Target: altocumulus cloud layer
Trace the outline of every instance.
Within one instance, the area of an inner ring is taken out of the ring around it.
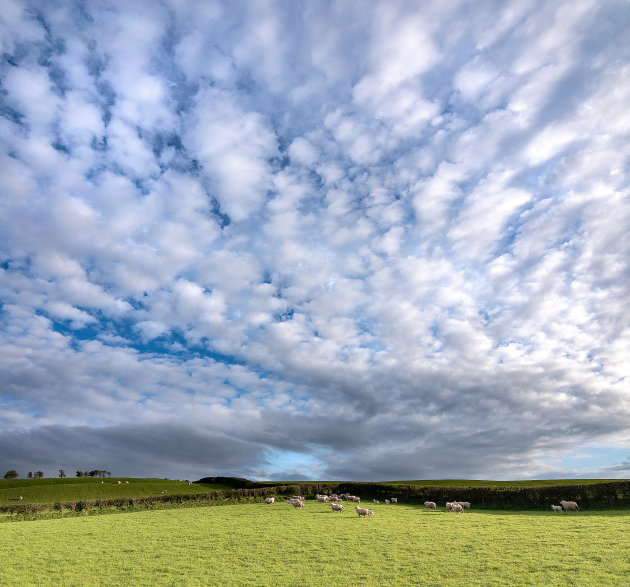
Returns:
[[[630,449],[630,36],[630,6],[625,0],[384,2],[297,2],[67,1],[33,2],[5,0],[0,17],[0,466],[21,471],[104,468],[114,473],[196,478],[211,473],[266,478],[400,479],[453,477],[628,476]]]

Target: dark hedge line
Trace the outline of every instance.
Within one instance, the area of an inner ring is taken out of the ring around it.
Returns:
[[[135,508],[157,507],[164,505],[186,504],[191,505],[212,505],[222,503],[239,503],[260,500],[275,493],[269,488],[258,488],[254,489],[242,489],[226,491],[218,491],[201,494],[183,495],[162,495],[131,498],[116,498],[72,501],[51,503],[35,503],[4,505],[0,506],[0,513],[21,514],[35,514],[44,512],[69,510],[75,512],[103,509],[117,509],[124,510]]]
[[[470,501],[476,508],[489,509],[549,509],[552,504],[558,505],[560,500],[577,501],[582,509],[630,508],[630,481],[612,481],[603,483],[529,487],[457,487],[435,486],[392,485],[381,483],[355,483],[351,482],[329,483],[309,483],[295,484],[277,487],[277,494],[295,494],[310,497],[318,493],[349,493],[360,497],[365,500],[378,499],[382,501],[391,497],[397,497],[400,503],[411,503],[422,504],[426,501],[434,501],[441,507],[448,501]]]
[[[247,481],[245,487],[271,490],[274,494],[282,496],[301,495],[312,499],[316,494],[347,493],[360,496],[364,500],[378,499],[382,501],[391,497],[397,497],[400,502],[422,504],[426,501],[433,501],[442,506],[448,501],[470,501],[475,507],[485,509],[549,509],[552,504],[558,505],[560,500],[575,501],[579,503],[581,508],[592,509],[625,508],[630,507],[630,481],[626,480],[613,481],[591,484],[558,485],[530,487],[474,487],[422,486],[378,483],[338,482],[305,482],[277,485]],[[241,480],[233,478],[209,478],[228,485],[237,486]]]
[[[132,498],[116,498],[47,503],[0,505],[0,513],[17,514],[35,514],[58,511],[86,512],[102,510],[123,510],[165,507],[213,505],[262,501],[266,497],[275,495],[285,499],[297,494],[312,499],[316,494],[349,493],[361,497],[363,501],[380,500],[396,497],[400,503],[422,504],[426,501],[434,501],[441,508],[448,501],[469,501],[475,509],[549,509],[552,504],[559,504],[560,500],[577,501],[581,509],[630,508],[630,481],[614,481],[595,484],[584,484],[530,487],[464,487],[393,485],[380,483],[332,482],[305,482],[273,486],[249,481],[249,487],[189,495],[161,495]],[[226,480],[233,479],[232,486],[241,481],[233,478],[215,478],[205,482],[231,485]]]

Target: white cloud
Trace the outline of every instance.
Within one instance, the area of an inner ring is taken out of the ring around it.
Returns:
[[[406,2],[295,4],[265,2],[246,7],[224,2],[125,3],[108,1],[71,15],[72,6],[42,7],[37,21],[13,1],[0,16],[2,47],[0,111],[0,353],[0,439],[7,468],[20,468],[36,453],[81,469],[81,458],[120,454],[107,468],[122,474],[129,460],[146,463],[146,474],[198,477],[208,473],[282,477],[294,473],[296,455],[314,455],[307,470],[327,478],[512,477],[573,473],[577,467],[557,465],[557,455],[594,445],[628,447],[628,223],[629,93],[624,2],[497,3],[473,7],[458,1],[422,6]],[[611,472],[623,459],[612,448],[601,470]],[[169,447],[146,431],[169,429]],[[204,470],[211,454],[217,470]]]

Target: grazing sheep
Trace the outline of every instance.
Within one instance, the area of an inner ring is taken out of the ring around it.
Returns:
[[[453,511],[455,513],[462,513],[464,508],[458,503],[452,503],[451,506],[451,511]]]
[[[287,504],[291,505],[295,508],[304,508],[304,503],[302,500],[293,498],[287,501]]]
[[[124,482],[127,484],[129,484],[129,481],[127,480]]]
[[[21,501],[23,500],[23,496],[20,495],[19,498],[20,502]]]
[[[452,502],[458,504],[463,507],[462,508],[466,509],[470,509],[470,502],[465,502],[459,501],[457,502]]]
[[[121,484],[121,481],[117,481],[117,484]]]
[[[427,501],[423,503],[427,509],[436,509],[436,504],[435,502]]]
[[[167,492],[166,488],[165,490],[164,490],[160,493],[165,494],[167,493]]]
[[[339,512],[343,511],[343,504],[331,503],[331,507],[333,512]]]
[[[379,500],[374,499],[373,502],[376,505],[380,505],[380,504]]]
[[[572,501],[567,501],[561,500],[560,503],[562,507],[566,510],[579,510],[578,504],[576,502]]]
[[[317,500],[321,503],[326,503],[330,501],[330,499],[329,497],[325,495],[321,495],[317,494],[316,497]]]
[[[361,500],[360,497],[351,495],[351,496],[348,497],[349,502],[350,501],[352,501],[356,503],[360,503]]]
[[[388,499],[386,499],[385,502],[386,505],[389,505],[390,504],[390,500]]]
[[[452,507],[453,503],[451,502],[446,502],[446,511],[452,511]]]
[[[397,503],[397,498],[393,497],[390,499],[391,503]]]
[[[273,497],[267,497],[269,498],[265,498],[265,504],[273,504],[275,502],[275,498]]]
[[[188,485],[191,486],[194,484],[192,482],[188,482]]]
[[[370,516],[374,517],[374,513],[373,511],[366,508],[362,508],[358,506],[355,506],[355,510],[356,510],[359,517],[363,516],[364,517]]]
[[[555,511],[562,511],[562,506],[555,505],[551,505],[552,510]]]

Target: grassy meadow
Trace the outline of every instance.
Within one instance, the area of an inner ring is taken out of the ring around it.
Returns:
[[[44,478],[40,479],[24,479],[0,480],[0,505],[8,505],[24,503],[49,503],[127,497],[141,497],[159,495],[165,490],[170,494],[185,495],[200,494],[212,491],[230,489],[228,486],[215,484],[196,484],[190,485],[185,481],[131,478]],[[21,495],[24,500],[18,500]]]
[[[499,512],[470,510],[463,514],[430,511],[415,505],[374,505],[375,518],[359,519],[349,503],[344,503],[345,512],[333,513],[329,505],[308,500],[304,510],[294,509],[281,501],[270,506],[257,503],[230,506],[136,512],[111,516],[81,517],[3,524],[0,534],[0,585],[344,585],[630,585],[630,512],[626,510],[603,512]]]

